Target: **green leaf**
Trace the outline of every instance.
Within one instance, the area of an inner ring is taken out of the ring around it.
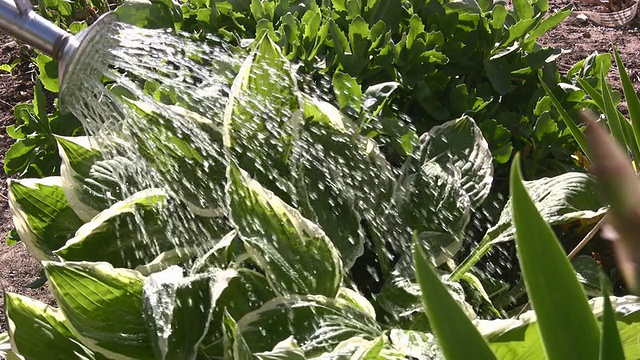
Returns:
[[[342,263],[334,246],[321,229],[315,224],[301,216],[299,212],[285,203],[248,176],[246,172],[232,164],[229,168],[228,175],[229,180],[228,193],[230,201],[231,217],[237,231],[241,236],[249,253],[265,271],[272,288],[280,294],[321,294],[331,297],[336,295],[342,279]]]
[[[606,209],[605,204],[601,202],[598,196],[598,186],[593,177],[585,173],[569,172],[558,176],[528,181],[524,181],[527,191],[543,219],[551,225],[559,225],[580,219],[585,220],[596,219],[603,215]],[[490,228],[485,235],[483,242],[487,239],[494,243],[514,240],[515,229],[513,225],[512,201],[511,197],[504,208],[496,225]]]
[[[488,59],[484,61],[484,66],[487,77],[491,83],[493,87],[498,93],[503,95],[507,94],[510,90],[511,84],[511,70],[508,61],[504,58],[498,58],[496,59]]]
[[[225,111],[223,137],[224,146],[239,166],[251,174],[264,186],[286,200],[287,187],[288,161],[291,146],[302,120],[298,96],[290,64],[277,47],[268,36],[264,36],[256,42],[256,51],[247,58],[234,81]]]
[[[175,246],[165,232],[165,221],[161,217],[160,209],[167,209],[167,195],[159,189],[150,189],[139,192],[101,212],[97,216],[77,230],[74,237],[68,240],[64,246],[57,250],[55,254],[68,261],[103,261],[108,262],[117,267],[134,268],[152,261],[155,257]],[[145,229],[144,233],[140,232],[140,226]]]
[[[149,29],[174,27],[174,20],[171,13],[171,9],[160,1],[134,0],[129,0],[122,3],[115,11],[118,16],[118,21],[129,24]]]
[[[625,136],[620,119],[617,114],[617,111],[613,99],[612,89],[605,79],[607,75],[602,68],[600,76],[601,78],[601,91],[604,103],[604,111],[606,116],[607,122],[613,136],[617,143],[625,146],[629,149],[633,149],[630,139],[626,139]]]
[[[142,313],[142,290],[144,279],[139,273],[124,269],[116,269],[106,263],[70,262],[61,263],[44,261],[43,263],[53,296],[68,320],[71,327],[82,343],[93,351],[101,353],[109,358],[138,359],[153,359],[153,347],[150,340],[148,327]]]
[[[533,7],[529,1],[530,0],[514,0],[513,5],[517,16],[517,20],[532,19],[534,15],[534,11]]]
[[[398,217],[391,219],[388,227],[394,231],[393,239],[400,251],[411,244],[412,234],[417,233],[421,241],[426,246],[433,260],[439,265],[443,263],[460,249],[463,233],[470,219],[470,200],[463,188],[456,169],[447,169],[431,160],[424,163],[417,169],[417,173],[413,173],[406,176],[401,186],[394,195],[394,203],[398,211]]]
[[[182,268],[173,266],[163,271],[153,274],[147,278],[143,287],[143,305],[144,315],[153,328],[152,335],[157,359],[196,359],[200,345],[208,330],[210,320],[218,299],[229,283],[237,274],[235,270],[221,270],[189,277],[183,277]]]
[[[465,116],[434,127],[421,136],[420,161],[423,163],[427,161],[433,161],[441,165],[444,169],[451,168],[459,171],[461,175],[460,182],[463,189],[467,194],[473,208],[478,207],[485,199],[489,193],[493,180],[493,171],[492,156],[489,146],[480,129],[471,117]]]
[[[634,86],[627,72],[619,54],[618,50],[614,47],[615,60],[620,74],[620,77],[624,92],[626,102],[629,110],[629,115],[637,143],[640,143],[640,99],[639,99]]]
[[[24,179],[20,180],[8,179],[8,186],[9,204],[13,214],[13,221],[20,239],[26,246],[32,256],[39,260],[54,259],[53,252],[65,244],[65,243],[84,222],[76,215],[67,202],[62,186],[62,181],[60,177],[48,177],[41,179]]]
[[[35,61],[39,71],[38,77],[44,88],[54,93],[59,93],[58,72],[58,62],[49,56],[48,56],[43,53],[39,53],[36,58]]]
[[[444,355],[448,359],[469,359],[469,354],[473,354],[474,359],[496,359],[496,358],[486,341],[460,307],[453,299],[446,288],[440,281],[420,245],[415,243],[413,247],[413,256],[415,263],[416,275],[422,291],[422,300],[431,325]]]
[[[215,358],[223,350],[224,334],[220,325],[224,320],[224,312],[237,319],[247,314],[258,309],[268,301],[276,297],[276,295],[271,289],[265,276],[255,271],[244,268],[237,269],[237,275],[230,279],[226,287],[216,301],[216,305],[211,317],[207,333],[201,344],[202,349],[202,353]],[[217,268],[214,272],[221,272]]]
[[[358,178],[359,169],[348,165],[355,164],[369,165],[364,146],[367,141],[359,137],[354,137],[318,123],[310,123],[296,144],[292,152],[292,181],[296,188],[296,200],[299,210],[303,216],[320,226],[339,252],[344,267],[349,270],[364,251],[364,231],[361,225],[361,215],[357,210],[356,193],[367,193],[373,198],[379,190],[371,183],[366,183],[368,174]],[[376,209],[365,209],[369,214]],[[365,171],[371,168],[360,168]]]
[[[343,73],[339,71],[336,71],[333,76],[332,82],[334,87],[334,92],[336,96],[340,109],[350,108],[357,113],[361,111],[363,100],[363,95],[362,90],[356,79],[348,74]]]
[[[235,321],[229,313],[225,311],[223,317],[224,349],[224,360],[249,360],[253,359],[252,354]]]
[[[62,161],[60,171],[66,196],[71,206],[79,217],[85,221],[89,221],[101,211],[106,209],[117,201],[123,200],[122,189],[117,174],[122,173],[122,169],[131,167],[131,162],[125,158],[119,157],[109,160],[104,160],[100,151],[91,144],[93,140],[89,137],[59,137],[55,137],[58,143],[60,156]],[[134,182],[128,182],[132,187]]]
[[[608,359],[615,360],[626,360],[616,322],[615,313],[609,297],[609,291],[603,282],[602,287],[602,297],[604,301],[602,320],[602,330],[600,342],[600,352],[599,359],[602,360]]]
[[[549,97],[553,103],[557,111],[559,112],[562,119],[585,155],[589,158],[589,149],[588,149],[586,137],[582,130],[577,126],[575,121],[571,118],[560,102],[555,96],[546,84],[541,78],[540,83]]]
[[[304,352],[297,344],[292,336],[278,343],[271,351],[252,354],[256,357],[261,360],[279,360],[277,359],[286,360],[306,360]]]
[[[403,353],[407,356],[418,359],[430,359],[437,358],[441,353],[439,346],[433,334],[411,330],[391,329],[389,333],[389,337],[392,347],[398,351]]]
[[[257,310],[246,315],[239,320],[238,324],[244,338],[254,352],[260,352],[269,351],[279,342],[293,335],[300,347],[309,358],[332,349],[340,342],[355,336],[362,336],[370,340],[381,335],[382,331],[377,322],[366,314],[347,306],[343,306],[335,300],[326,298],[322,296],[292,296],[274,298]]]
[[[564,251],[557,240],[551,228],[538,211],[534,202],[529,196],[521,177],[519,156],[512,164],[510,183],[514,221],[516,229],[516,242],[519,259],[528,294],[539,321],[537,321],[547,356],[551,359],[566,359],[570,358],[595,359],[599,351],[600,332],[588,304],[586,295],[578,282]],[[558,290],[549,284],[560,284],[562,291]],[[571,317],[571,321],[564,320]]]
[[[358,292],[348,288],[342,287],[336,297],[336,299],[343,301],[348,304],[355,309],[367,314],[373,319],[376,319],[376,313],[374,308],[367,298]]]
[[[613,290],[613,286],[610,280],[606,276],[601,266],[595,261],[591,255],[580,255],[573,259],[571,263],[577,275],[578,280],[581,284],[585,292],[588,296],[599,296],[605,289],[608,293]],[[605,288],[600,287],[605,285]]]
[[[4,299],[11,343],[8,349],[28,359],[55,359],[66,360],[74,358],[91,359],[101,359],[105,357],[94,353],[79,342],[70,327],[62,311],[44,303],[14,293],[6,293]],[[0,356],[3,352],[0,347]]]

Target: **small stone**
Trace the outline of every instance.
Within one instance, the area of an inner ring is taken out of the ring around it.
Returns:
[[[591,38],[591,34],[588,32],[584,32],[582,35],[583,38]]]

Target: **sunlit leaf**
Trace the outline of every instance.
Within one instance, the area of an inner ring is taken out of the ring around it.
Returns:
[[[5,351],[11,350],[28,359],[54,359],[65,360],[73,358],[90,359],[104,359],[100,354],[95,354],[79,342],[70,327],[62,311],[44,303],[13,293],[6,293],[4,299],[7,318],[9,327],[10,345]],[[0,356],[4,353],[0,344]]]
[[[265,271],[272,288],[281,294],[322,294],[332,297],[337,293],[342,279],[342,263],[334,246],[321,229],[315,224],[301,216],[299,212],[288,205],[248,176],[246,172],[231,165],[228,172],[230,181],[229,194],[232,219],[250,254]]]
[[[9,204],[13,214],[13,221],[20,239],[26,246],[32,256],[39,260],[54,259],[53,252],[65,244],[65,243],[83,223],[74,212],[67,201],[62,186],[62,179],[58,177],[47,177],[42,179],[23,179],[19,180],[9,179],[8,186]]]
[[[516,228],[516,241],[518,254],[528,294],[537,316],[537,322],[547,357],[554,359],[565,359],[569,358],[596,359],[599,352],[600,332],[588,304],[586,295],[576,278],[566,255],[549,224],[545,222],[528,193],[521,177],[519,156],[512,166],[510,183],[514,221]],[[561,292],[549,284],[563,284]],[[564,321],[568,316],[572,321]]]
[[[259,309],[246,315],[237,322],[245,339],[253,352],[262,352],[271,350],[276,344],[292,335],[300,347],[309,358],[333,348],[340,342],[355,336],[362,336],[368,339],[372,339],[380,335],[382,330],[377,323],[366,314],[349,307],[342,306],[334,300],[319,296],[290,296],[276,298],[268,302]]]
[[[69,262],[62,263],[54,262],[43,262],[53,296],[68,320],[71,328],[81,342],[90,349],[106,356],[127,359],[154,359],[153,350],[147,325],[142,313],[142,290],[144,279],[139,273],[124,269],[115,269],[107,263]]]

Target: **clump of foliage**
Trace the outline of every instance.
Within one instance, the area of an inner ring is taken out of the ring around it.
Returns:
[[[557,50],[539,48],[534,40],[565,17],[567,10],[545,18],[548,3],[519,1],[514,12],[500,4],[484,2],[388,2],[378,1],[315,2],[225,1],[175,3],[138,1],[126,3],[116,11],[121,20],[135,24],[195,32],[197,37],[213,31],[238,46],[251,40],[243,67],[237,69],[224,113],[204,116],[172,104],[155,104],[160,113],[123,94],[121,102],[163,132],[157,145],[169,152],[152,154],[147,160],[193,174],[207,164],[210,188],[195,189],[176,182],[174,192],[122,183],[113,176],[131,169],[127,157],[108,158],[89,136],[46,130],[48,156],[60,167],[8,183],[17,235],[42,264],[59,309],[11,293],[4,296],[10,333],[0,339],[0,351],[35,359],[51,357],[51,347],[60,358],[235,358],[242,357],[331,358],[335,357],[430,358],[449,354],[428,295],[445,284],[437,300],[477,322],[496,354],[542,353],[550,341],[534,329],[548,326],[528,315],[506,322],[481,319],[505,318],[519,310],[510,301],[519,290],[507,281],[475,272],[471,267],[493,247],[528,235],[517,235],[529,218],[547,238],[555,241],[543,222],[556,225],[601,219],[605,209],[593,178],[565,162],[582,142],[570,126],[559,126],[553,104],[578,107],[582,101],[572,87],[558,97],[539,86],[539,76],[555,86],[558,76],[552,62]],[[521,182],[521,174],[512,172],[512,191],[519,191],[507,203],[498,220],[476,229],[473,220],[502,189],[494,177],[505,169],[514,148],[529,148],[525,172],[537,179]],[[167,112],[199,125],[223,156],[213,159],[184,141],[184,135],[165,125]],[[192,224],[210,237],[171,238],[169,213],[200,207]],[[309,97],[293,80],[296,71],[330,77],[331,96],[320,99]],[[608,281],[600,282],[598,263],[585,259],[577,269],[584,289],[610,290]],[[635,311],[624,313],[624,305],[637,304],[637,298],[616,298],[618,325],[635,329]],[[474,243],[474,230],[483,234],[480,246],[461,256],[465,244]],[[634,335],[621,339],[628,356],[634,356]],[[247,98],[281,106],[268,113]],[[574,68],[587,80],[594,70],[582,63]],[[573,298],[587,302],[580,288],[572,285]],[[149,97],[168,90],[144,86]],[[574,274],[564,263],[563,284]],[[30,128],[24,135],[40,136],[45,130]],[[38,168],[38,162],[26,162],[20,171]],[[38,100],[26,114],[41,112]],[[265,137],[273,147],[259,146]]]

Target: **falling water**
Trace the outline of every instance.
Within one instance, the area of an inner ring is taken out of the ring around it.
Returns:
[[[155,226],[141,226],[144,219],[140,217],[130,225],[138,229],[137,236],[152,251],[141,249],[137,255],[144,264],[169,248],[195,247],[198,255],[210,248],[231,229],[225,209],[228,201],[225,196],[226,174],[230,156],[241,162],[244,169],[264,186],[295,206],[296,199],[288,195],[291,189],[281,174],[280,163],[267,161],[275,157],[259,157],[258,153],[282,153],[288,151],[282,140],[290,129],[264,127],[262,136],[235,134],[239,150],[229,150],[228,141],[223,134],[225,115],[233,82],[249,53],[246,48],[235,47],[215,38],[192,40],[190,35],[155,29],[144,29],[121,23],[115,22],[96,31],[91,41],[85,41],[65,80],[61,94],[61,105],[80,119],[104,157],[124,164],[119,174],[121,194],[112,201],[121,200],[144,189],[160,188],[177,200],[170,203]],[[365,177],[374,179],[369,188],[361,188],[354,192],[354,186],[347,181],[330,184],[335,188],[348,194],[356,205],[328,202],[328,207],[354,206],[361,214],[367,236],[378,235],[384,221],[398,215],[386,211],[386,220],[376,214],[384,213],[373,194],[392,193],[392,179],[381,176],[379,169],[358,167],[323,157],[322,150],[314,148],[314,139],[332,135],[310,132],[309,146],[293,151],[291,157],[307,153],[309,161],[320,163],[326,172],[316,174],[327,179],[341,179],[340,174],[351,174],[353,178]],[[288,99],[278,97],[272,93],[262,97],[259,92],[236,100],[254,118],[265,124],[283,123],[287,126],[295,126],[296,115],[286,103]],[[303,95],[324,100],[332,98],[326,90],[330,81],[311,82],[283,75],[282,71],[264,70],[262,87],[305,87]],[[391,252],[404,245],[400,241],[404,228],[385,233],[395,238],[386,238]],[[355,276],[370,276],[375,281],[380,269],[367,268]],[[375,255],[365,253],[361,258],[367,263],[376,262]],[[400,175],[400,169],[392,168],[387,172],[395,178]],[[438,214],[445,221],[451,214]],[[358,209],[358,202],[369,202]],[[283,62],[273,66],[290,66]],[[338,146],[341,139],[332,139]],[[366,213],[369,208],[377,212]],[[161,239],[168,239],[170,246]]]

